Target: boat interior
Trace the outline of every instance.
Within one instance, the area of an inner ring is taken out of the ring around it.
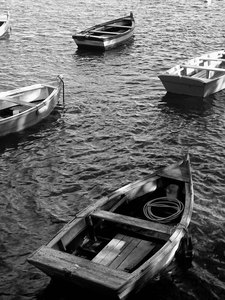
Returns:
[[[153,200],[163,200],[166,204],[171,202],[175,199],[184,206],[185,204],[185,182],[161,177],[156,179],[153,183],[156,187],[154,191],[145,193],[136,198],[132,199],[123,194],[117,195],[112,197],[110,205],[110,209],[105,207],[104,205],[87,214],[85,218],[81,215],[79,219],[79,215],[70,223],[69,228],[62,231],[61,235],[56,236],[48,246],[61,251],[74,255],[111,268],[121,270],[130,273],[136,269],[145,261],[151,257],[167,242],[180,220],[183,213],[183,209],[181,209],[175,218],[165,223],[150,220],[144,208]],[[154,213],[158,216],[163,218],[174,214],[174,207],[163,208],[164,212],[161,216],[162,210],[159,205],[158,207],[153,207]]]
[[[189,60],[187,64],[182,64],[175,67],[171,69],[170,75],[174,75],[178,74],[180,76],[186,76],[195,78],[210,79],[210,80],[216,78],[220,77],[225,75],[225,52],[224,54],[222,53],[221,55],[214,57],[203,57],[195,58],[191,60]]]
[[[123,33],[131,29],[132,25],[132,23],[130,19],[125,19],[115,24],[113,23],[106,24],[100,27],[99,26],[95,26],[97,27],[90,30],[88,30],[89,35],[90,34],[93,34],[98,36],[105,35],[115,35]]]
[[[2,96],[2,98],[0,94],[0,118],[7,118],[14,115],[18,114],[31,108],[42,102],[44,100],[53,92],[54,88],[55,87],[43,87],[45,86],[31,90],[23,91],[10,94],[6,96]]]

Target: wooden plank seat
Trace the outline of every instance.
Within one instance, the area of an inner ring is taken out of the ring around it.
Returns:
[[[97,264],[89,260],[47,247],[48,246],[43,246],[35,252],[33,256],[28,259],[29,262],[35,261],[37,267],[37,265],[44,271],[48,270],[49,274],[54,274],[55,272],[64,273],[64,277],[69,279],[72,282],[76,282],[78,285],[86,282],[86,287],[98,287],[102,288],[103,282],[105,287],[114,290],[116,290],[126,283],[127,279],[128,279],[130,275],[120,270],[114,270],[107,267],[101,264]]]
[[[151,251],[155,246],[151,241],[143,240],[129,236],[121,234],[117,234],[96,256],[92,260],[93,262],[101,264],[107,266],[111,268],[129,272],[130,271],[143,261],[143,260]]]
[[[150,237],[150,236],[164,240],[167,240],[168,238],[171,234],[174,229],[174,227],[173,226],[161,224],[153,222],[146,220],[136,218],[119,214],[107,211],[101,210],[96,210],[90,214],[91,219],[92,218],[103,219],[103,220],[112,222],[126,228],[126,229],[134,231],[143,235],[143,236]]]
[[[215,71],[221,72],[225,72],[225,69],[221,68],[215,68],[207,66],[207,67],[195,65],[180,65],[181,69],[182,68],[188,69],[187,68],[200,70]]]
[[[198,78],[207,78],[206,70],[201,70],[201,71],[196,73],[191,76],[191,77]]]
[[[211,58],[200,58],[200,60],[205,61],[212,61],[225,62],[225,59]]]
[[[116,35],[120,34],[117,32],[113,32],[100,30],[92,30],[89,32],[93,33],[91,32],[96,33],[103,34],[112,35]]]
[[[1,100],[10,102],[15,104],[29,107],[33,107],[37,105],[36,104],[24,101],[17,98],[4,97],[0,97],[0,102]]]
[[[116,25],[113,24],[111,25],[106,25],[106,27],[119,28],[129,29],[132,27],[130,26],[121,25],[117,25],[115,24]]]

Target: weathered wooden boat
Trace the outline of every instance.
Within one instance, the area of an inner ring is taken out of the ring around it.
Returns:
[[[90,48],[100,50],[107,50],[128,42],[132,38],[134,31],[135,26],[135,22],[132,11],[130,15],[120,18],[99,24],[78,33],[75,33],[71,36],[79,48]]]
[[[159,75],[159,77],[166,90],[171,93],[189,95],[191,96],[202,97],[202,98],[215,93],[225,88],[225,51],[221,50],[205,54],[195,58],[189,60],[170,69],[163,74]]]
[[[9,35],[9,33],[11,29],[10,22],[10,15],[8,11],[7,14],[3,15],[0,15],[0,38],[2,38],[7,37],[5,36]]]
[[[5,92],[0,92],[0,137],[6,136],[11,133],[15,133],[30,127],[38,123],[49,115],[53,110],[59,101],[60,93],[62,89],[63,85],[63,81],[61,76],[58,76],[56,80],[50,83],[41,84],[37,84],[12,90]]]
[[[28,257],[28,262],[41,270],[53,279],[71,283],[78,287],[86,287],[91,292],[108,295],[120,299],[125,299],[132,294],[138,291],[162,272],[173,261],[182,244],[188,244],[186,237],[193,210],[193,187],[189,154],[186,154],[183,160],[167,167],[160,168],[145,178],[118,189],[107,197],[104,197],[77,214],[75,218],[63,227],[50,242],[38,249]]]

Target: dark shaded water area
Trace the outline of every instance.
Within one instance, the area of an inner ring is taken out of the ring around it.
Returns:
[[[61,103],[50,116],[36,127],[0,140],[0,300],[61,299],[65,300],[83,298],[76,291],[62,285],[52,286],[47,276],[26,262],[28,255],[51,239],[56,232],[80,210],[92,202],[121,186],[140,178],[159,166],[170,164],[180,159],[185,151],[189,149],[193,172],[195,203],[190,229],[194,247],[193,267],[185,273],[174,271],[145,289],[136,299],[183,299],[218,300],[225,299],[225,175],[225,90],[203,100],[189,97],[167,95],[158,77],[162,72],[183,60],[208,52],[224,48],[225,35],[224,0],[203,1],[198,0],[138,1],[99,0],[55,1],[8,0],[0,1],[1,9],[11,11],[12,29],[10,39],[0,40],[1,50],[0,90],[4,91],[34,83],[47,81],[59,74],[63,74],[65,86],[65,108]],[[137,24],[134,38],[128,45],[103,53],[79,52],[72,38],[72,33],[98,23],[128,14],[132,10]]]

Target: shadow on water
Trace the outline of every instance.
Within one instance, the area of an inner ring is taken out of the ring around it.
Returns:
[[[206,111],[207,110],[212,108],[213,100],[213,98],[209,97],[204,98],[191,96],[185,95],[181,95],[169,93],[166,94],[166,95],[162,97],[161,101],[169,107],[177,109],[184,112],[193,112],[202,113]]]
[[[151,299],[152,300],[193,300],[193,298],[187,296],[176,284],[170,276],[164,276],[164,277],[149,284],[136,294],[128,296],[127,300],[139,300],[137,299],[147,300]],[[60,281],[55,281],[51,280],[47,288],[38,294],[36,300],[50,300],[52,299],[57,300],[61,300],[88,299],[90,296],[90,290],[79,287],[76,287],[64,282]],[[105,294],[95,292],[91,291],[91,295],[93,299],[104,300],[118,300],[117,297],[110,294],[105,295]]]
[[[34,141],[35,140],[42,139],[44,135],[48,135],[49,131],[54,132],[54,129],[58,129],[56,128],[62,125],[59,125],[59,121],[61,118],[61,114],[60,109],[57,109],[52,112],[46,119],[44,119],[37,124],[31,127],[18,132],[9,134],[3,137],[0,137],[0,154],[4,152],[5,150],[10,149],[17,149],[20,144],[26,142]]]
[[[186,270],[181,267],[174,261],[163,273],[154,280],[148,284],[137,293],[135,294],[131,294],[126,300],[140,300],[138,299],[147,300],[196,300],[203,296],[208,300],[218,299],[213,294],[213,286],[205,282],[204,278],[201,278],[198,273],[198,266],[194,263],[190,269]],[[60,280],[51,280],[47,288],[38,293],[36,297],[37,300],[72,300],[88,299],[90,296],[90,290],[86,288],[76,287]],[[118,298],[110,294],[96,293],[98,292],[91,291],[91,295],[93,299],[104,300],[118,300]],[[193,290],[195,291],[193,295]]]

